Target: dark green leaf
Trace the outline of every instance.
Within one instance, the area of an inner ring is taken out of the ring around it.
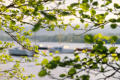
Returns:
[[[75,68],[71,68],[68,72],[68,75],[72,75],[76,74],[76,69]]]
[[[76,64],[75,63],[74,68],[79,69],[81,69],[82,65],[81,67],[81,64]]]
[[[45,70],[42,70],[37,74],[41,77],[43,77],[47,75],[47,71],[44,69]]]
[[[43,11],[40,12],[45,16],[43,17],[47,18],[49,20],[57,20],[57,17],[56,19],[55,15],[47,13]]]
[[[101,72],[104,72],[104,69],[102,65],[101,68]]]
[[[42,24],[38,23],[36,24],[35,24],[33,29],[31,30],[35,32],[39,30],[40,29],[40,25]]]
[[[95,15],[96,13],[97,12],[93,9],[90,10],[91,15]]]
[[[87,0],[82,0],[82,3],[87,3],[89,1]]]
[[[61,13],[61,15],[66,16],[71,14],[72,13],[68,12],[65,11]]]
[[[79,3],[73,3],[69,6],[73,8],[74,7],[79,5]]]
[[[80,22],[84,23],[84,19],[80,19]]]
[[[97,69],[98,67],[97,63],[93,63],[93,65],[89,67],[92,69]]]
[[[90,2],[93,2],[93,0],[90,0]]]
[[[98,2],[96,1],[92,3],[92,5],[97,6],[98,4]]]
[[[118,9],[120,9],[120,5],[116,3],[114,3],[114,7]]]
[[[119,25],[115,24],[112,24],[110,25],[112,29],[114,29]]]
[[[93,36],[89,34],[90,35],[85,35],[84,38],[85,42],[89,43],[93,43]]]
[[[109,19],[110,22],[117,22],[117,20],[113,18],[114,19]]]
[[[115,41],[115,43],[118,39],[118,37],[116,36],[111,36],[111,39]]]
[[[117,22],[120,22],[120,18],[119,19],[118,17]]]
[[[67,75],[63,74],[60,74],[59,77],[65,77]]]
[[[89,80],[90,76],[88,75],[82,75],[81,78],[83,80]]]
[[[86,14],[82,14],[82,17],[85,18],[89,19],[90,17],[90,16]]]
[[[63,62],[61,62],[60,61],[59,66],[64,67],[67,65]]]
[[[53,61],[51,61],[45,66],[49,69],[53,69],[57,67],[57,62]]]
[[[79,14],[83,14],[83,10],[81,10],[80,9]]]

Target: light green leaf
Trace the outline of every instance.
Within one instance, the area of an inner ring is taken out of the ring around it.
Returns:
[[[85,25],[85,29],[87,29],[89,24],[87,22]]]
[[[48,64],[48,59],[44,58],[41,63],[41,65],[45,65]]]
[[[96,11],[92,8],[90,11],[90,12],[93,17],[96,13]]]
[[[82,3],[81,5],[80,3],[80,7],[83,11],[87,12],[89,10],[90,6],[88,3]]]

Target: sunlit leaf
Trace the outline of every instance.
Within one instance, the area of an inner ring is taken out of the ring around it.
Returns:
[[[45,65],[48,64],[48,59],[44,58],[41,63],[41,65]]]

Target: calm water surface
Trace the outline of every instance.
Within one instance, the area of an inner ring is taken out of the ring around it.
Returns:
[[[25,69],[24,75],[25,74],[26,75],[30,74],[34,74],[37,76],[33,78],[32,80],[54,80],[52,79],[51,78],[47,76],[43,78],[38,77],[37,75],[38,75],[39,70],[40,72],[41,66],[36,66],[35,64],[37,63],[33,62],[29,62],[27,63],[21,63],[21,67],[24,67]],[[77,48],[90,47],[93,45],[78,43],[60,43],[62,44],[58,43],[49,43],[46,42],[42,43],[37,43],[40,44],[42,46],[54,47],[55,46],[66,46],[66,48],[71,48],[72,49]],[[52,71],[52,74],[53,72],[54,76],[58,76],[59,73],[64,73],[68,72],[68,68],[59,68],[58,66],[58,68]],[[2,70],[8,69],[12,67],[12,66],[15,64],[11,62],[11,63],[0,65],[0,68],[2,68]],[[65,58],[63,57],[67,56],[71,58],[75,57],[72,55],[74,54],[65,54],[59,53],[61,54],[55,54],[61,57],[61,58]],[[40,56],[38,59],[39,62],[41,62],[43,58],[46,58],[50,60],[53,58],[51,57],[47,57],[49,56],[43,57],[45,56]],[[96,80],[96,78],[102,77],[104,76],[100,75],[96,77],[92,75],[91,76],[91,80]],[[13,58],[19,60],[17,59],[21,60],[22,58],[21,57],[17,57],[13,56]],[[115,45],[118,47],[117,51],[121,50],[119,48],[119,46],[121,45]],[[109,47],[112,45],[108,44],[105,46]],[[80,73],[82,74],[86,74],[85,71],[84,73]],[[3,78],[0,78],[0,80],[3,80]],[[116,80],[114,79],[108,79],[111,80]],[[83,55],[80,56],[83,57]],[[14,80],[16,80],[15,78]],[[68,78],[67,80],[69,80]]]

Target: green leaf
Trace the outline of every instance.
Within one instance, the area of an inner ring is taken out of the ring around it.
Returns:
[[[85,29],[88,28],[89,24],[87,22],[85,25]]]
[[[32,29],[32,31],[36,32],[37,31],[41,28],[43,27],[41,25],[42,19],[39,19],[37,23],[36,23]]]
[[[104,64],[108,62],[108,59],[107,58],[103,58],[102,63],[104,63]]]
[[[82,67],[81,64],[76,64],[75,63],[74,68],[79,69],[83,68]]]
[[[100,29],[104,29],[104,25],[99,26],[102,28]]]
[[[92,5],[97,6],[98,4],[98,2],[96,1],[92,3]]]
[[[93,0],[90,0],[90,2],[93,2]]]
[[[63,74],[60,74],[59,77],[65,77],[67,75]]]
[[[37,74],[41,77],[43,77],[47,75],[47,73],[46,69],[44,69],[42,70]]]
[[[35,32],[39,30],[40,28],[41,23],[37,23],[33,26],[35,27],[31,30]]]
[[[120,18],[119,19],[118,17],[117,22],[120,22]]]
[[[102,65],[101,68],[101,72],[104,72],[104,69]]]
[[[85,35],[84,38],[85,42],[89,43],[93,43],[94,41],[93,40],[93,36],[89,34]]]
[[[70,12],[63,11],[61,14],[61,15],[65,16],[70,15]]]
[[[48,59],[44,58],[41,63],[41,65],[45,65],[48,64]]]
[[[10,26],[12,26],[16,24],[17,23],[13,20],[10,21]]]
[[[83,14],[83,10],[79,10],[79,14]]]
[[[115,41],[115,43],[118,39],[118,37],[116,36],[111,36],[111,40]]]
[[[2,44],[2,41],[0,41],[0,44]]]
[[[83,23],[84,23],[84,19],[80,19],[80,22]]]
[[[80,27],[80,25],[78,24],[73,28],[75,29],[79,29]]]
[[[73,8],[74,7],[79,5],[79,3],[73,3],[69,6]]]
[[[82,14],[82,17],[85,18],[89,19],[90,17],[90,16],[86,14]]]
[[[43,4],[39,4],[41,5],[37,6],[38,11],[39,10],[43,10],[44,8]]]
[[[80,7],[83,11],[87,12],[89,10],[90,6],[88,3],[82,3],[81,5],[80,3]]]
[[[47,13],[43,11],[41,11],[41,14],[43,14],[45,18],[49,19],[47,20],[51,20],[54,21],[58,19],[56,18],[55,15]]]
[[[112,24],[109,26],[113,29],[114,29],[119,25],[115,24]]]
[[[116,3],[114,3],[114,7],[118,9],[120,9],[120,5]]]
[[[97,63],[93,63],[93,65],[89,68],[93,69],[97,69],[98,67]]]
[[[115,23],[113,22],[117,22],[117,20],[113,18],[111,19],[109,19],[109,21]]]
[[[87,0],[82,0],[82,3],[87,3],[89,1]]]
[[[105,20],[105,15],[103,14],[97,14],[96,17],[98,20]]]
[[[72,75],[76,74],[76,69],[75,68],[71,68],[68,72],[68,75]]]
[[[53,69],[57,67],[57,62],[53,61],[51,61],[45,66],[49,69]]]
[[[105,12],[104,16],[105,15],[106,17],[109,13],[110,12]]]
[[[92,16],[96,14],[96,11],[92,8],[90,11],[90,12]]]
[[[117,48],[118,47],[110,47],[109,50],[110,53],[115,53],[115,52]]]
[[[25,3],[25,0],[20,0],[21,3]]]
[[[53,60],[57,62],[61,61],[60,60],[60,56],[55,56],[54,58],[53,56]]]
[[[89,80],[90,76],[88,75],[82,75],[81,78],[83,80]]]
[[[105,6],[106,5],[108,5],[112,3],[112,0],[106,0]]]

